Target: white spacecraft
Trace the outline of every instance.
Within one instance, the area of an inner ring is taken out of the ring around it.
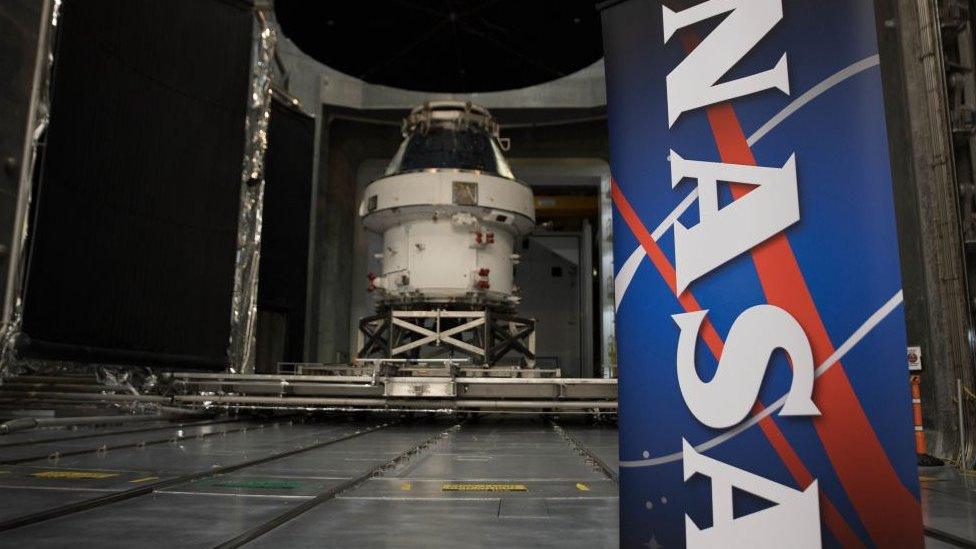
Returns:
[[[499,127],[486,108],[460,101],[436,101],[415,107],[403,123],[404,140],[384,175],[366,186],[359,213],[366,229],[382,235],[381,272],[370,275],[369,290],[378,293],[377,314],[361,320],[359,357],[414,358],[459,353],[489,366],[506,355],[519,355],[525,364],[534,361],[534,320],[515,317],[518,296],[512,273],[518,261],[517,245],[535,226],[533,195],[530,187],[516,179],[502,153],[505,148],[499,136]]]

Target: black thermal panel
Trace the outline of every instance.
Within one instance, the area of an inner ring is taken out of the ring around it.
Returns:
[[[276,361],[299,362],[303,360],[308,270],[309,226],[313,171],[315,127],[313,118],[291,107],[276,96],[272,104],[265,168],[266,183],[264,201],[261,255],[259,273],[257,346],[258,370],[271,371]]]
[[[66,0],[61,6],[53,76],[51,116],[34,207],[23,322],[27,354],[40,357],[222,369],[227,363],[246,107],[249,79],[253,16],[247,3],[220,0]]]

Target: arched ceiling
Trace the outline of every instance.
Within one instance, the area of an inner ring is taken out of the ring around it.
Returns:
[[[306,54],[332,68],[370,83],[417,91],[448,93],[470,93],[516,89],[546,82],[571,74],[602,58],[602,40],[599,17],[592,0],[360,0],[355,2],[291,0],[275,0],[276,15],[284,33]]]

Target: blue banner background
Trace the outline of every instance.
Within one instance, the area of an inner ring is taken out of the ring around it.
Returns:
[[[750,147],[759,166],[782,167],[792,153],[796,155],[801,220],[785,232],[834,348],[841,346],[864,321],[901,290],[880,70],[876,62],[803,105]],[[684,113],[669,130],[664,77],[686,56],[678,36],[663,44],[660,1],[631,0],[603,11],[612,171],[617,186],[650,232],[696,187],[690,180],[671,190],[668,150],[673,149],[686,159],[721,161],[704,108]],[[674,355],[679,331],[670,315],[685,312],[653,264],[644,258],[618,307],[616,325],[620,379],[620,458],[623,464],[680,452],[682,437],[695,446],[723,433],[700,424],[687,409],[677,384]],[[734,100],[732,106],[747,137],[802,94],[844,68],[877,55],[873,3],[863,0],[786,0],[783,19],[726,77],[730,79],[770,69],[785,52],[788,58],[791,94],[770,90]],[[917,500],[918,486],[909,402],[903,310],[900,304],[843,357],[844,369],[873,428],[899,479]],[[661,465],[621,467],[621,547],[647,547],[651,540],[665,547],[683,546],[685,513],[704,529],[711,524],[709,481],[700,476],[684,483],[680,458]],[[690,289],[723,339],[741,311],[766,301],[751,255],[745,253],[692,284]],[[874,541],[831,464],[810,418],[773,415],[774,421],[856,536],[869,547]],[[799,490],[796,482],[758,425],[703,453]],[[768,405],[786,393],[792,376],[785,356],[778,353],[764,379],[759,400]],[[616,209],[613,232],[617,270],[640,244]],[[702,379],[709,379],[717,363],[700,338],[697,358]],[[674,265],[673,231],[668,230],[657,243]],[[694,204],[679,219],[688,228],[698,223],[698,210]],[[694,27],[703,38],[722,20],[721,16]],[[839,545],[829,529],[822,528],[824,546]],[[740,497],[744,510],[760,508],[756,502]],[[727,186],[720,194],[720,205],[732,202]]]

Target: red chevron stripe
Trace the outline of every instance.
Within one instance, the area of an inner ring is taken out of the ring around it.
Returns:
[[[841,363],[837,364],[816,381],[814,399],[823,414],[812,422],[840,481],[875,543],[882,547],[922,545],[923,536],[919,502],[900,481],[857,397]],[[786,235],[781,233],[754,248],[751,253],[767,302],[789,311],[804,329],[811,343],[815,363],[819,364],[831,356],[835,350],[813,300]],[[722,162],[736,164],[757,165],[732,106],[725,103],[708,107],[706,111]],[[737,200],[748,192],[748,185],[731,185],[733,197]]]
[[[612,180],[611,187],[612,198],[617,209],[672,292],[676,294],[676,277],[674,268],[623,194],[616,182]],[[770,415],[759,421],[760,428],[801,489],[808,487],[814,478]],[[819,494],[823,520],[833,535],[845,547],[864,547],[863,543],[847,523],[825,493],[821,489]],[[707,317],[701,328],[701,336],[717,361],[720,359],[724,342]],[[677,298],[686,312],[703,310],[689,289]],[[753,410],[753,415],[760,412],[765,408],[758,400]]]

